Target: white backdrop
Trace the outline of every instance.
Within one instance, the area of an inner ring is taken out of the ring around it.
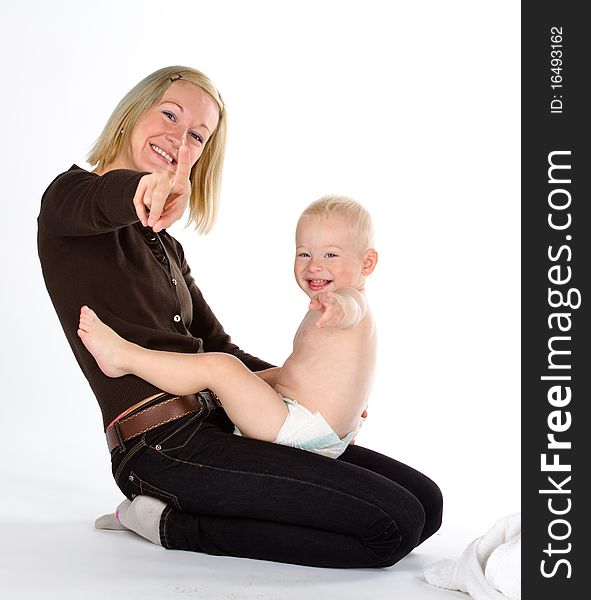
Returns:
[[[52,499],[58,489],[85,500],[67,508],[68,513],[90,518],[121,498],[111,478],[98,408],[66,342],[44,286],[36,253],[36,222],[41,194],[52,179],[75,163],[84,166],[86,153],[118,100],[144,75],[169,64],[186,64],[202,70],[214,80],[229,107],[230,131],[221,210],[215,232],[203,238],[177,224],[172,231],[183,243],[198,284],[224,326],[241,348],[279,365],[289,353],[293,335],[308,303],[292,277],[293,231],[300,210],[325,193],[343,193],[357,198],[371,210],[375,220],[380,263],[368,283],[368,296],[377,318],[380,338],[379,364],[367,422],[357,442],[412,464],[439,482],[446,500],[446,527],[459,531],[468,524],[481,532],[504,514],[519,511],[519,349],[519,148],[519,3],[456,1],[393,2],[217,0],[67,2],[22,0],[1,5],[3,143],[0,150],[3,178],[2,399],[0,409],[4,445],[0,475],[16,483],[0,496],[1,512],[33,519],[61,518],[67,509]]]

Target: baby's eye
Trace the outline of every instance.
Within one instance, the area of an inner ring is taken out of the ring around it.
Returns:
[[[199,133],[195,132],[191,132],[190,135],[197,141],[202,144],[203,142],[203,138]]]
[[[304,252],[301,252],[297,254],[298,257],[303,258],[308,258],[310,255],[308,253]]]
[[[169,120],[177,122],[176,121],[176,116],[172,112],[165,110],[164,109],[163,113]]]

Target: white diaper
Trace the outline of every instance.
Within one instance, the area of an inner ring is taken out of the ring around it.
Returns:
[[[276,438],[275,443],[301,449],[323,455],[335,459],[343,453],[354,436],[356,431],[351,432],[341,439],[338,436],[319,412],[313,413],[295,401],[284,397],[283,399],[288,409],[288,415]],[[235,433],[240,435],[239,429],[235,427]]]

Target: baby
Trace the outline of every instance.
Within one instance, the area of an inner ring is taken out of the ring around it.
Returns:
[[[343,452],[359,428],[360,416],[366,407],[371,386],[376,354],[376,335],[374,321],[365,299],[365,281],[377,265],[377,253],[373,248],[371,219],[368,212],[355,201],[345,197],[326,196],[311,204],[302,214],[296,229],[296,253],[294,271],[297,283],[311,299],[308,311],[296,333],[292,353],[281,368],[275,368],[255,374],[232,355],[221,353],[184,354],[149,350],[124,340],[100,320],[91,309],[82,306],[78,334],[105,374],[111,377],[133,374],[174,395],[187,395],[208,388],[218,396],[226,412],[237,428],[236,432],[248,437],[292,446],[336,458]]]

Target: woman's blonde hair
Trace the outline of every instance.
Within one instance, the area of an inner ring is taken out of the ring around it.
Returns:
[[[211,96],[219,106],[219,119],[217,127],[207,142],[199,159],[191,170],[190,179],[192,189],[189,201],[189,224],[193,223],[198,232],[205,233],[210,231],[216,219],[219,204],[222,170],[225,152],[227,124],[227,115],[221,96],[209,78],[198,70],[181,66],[173,66],[160,69],[149,75],[128,92],[113,111],[102,132],[88,154],[88,162],[100,170],[112,163],[124,149],[129,147],[131,134],[140,117],[158,102],[173,81],[180,79],[197,85]]]
[[[369,211],[356,201],[350,197],[337,195],[326,195],[309,205],[303,212],[300,218],[307,216],[316,216],[321,219],[325,219],[334,214],[342,215],[347,222],[351,233],[358,242],[362,252],[373,248],[374,241],[372,220]]]

